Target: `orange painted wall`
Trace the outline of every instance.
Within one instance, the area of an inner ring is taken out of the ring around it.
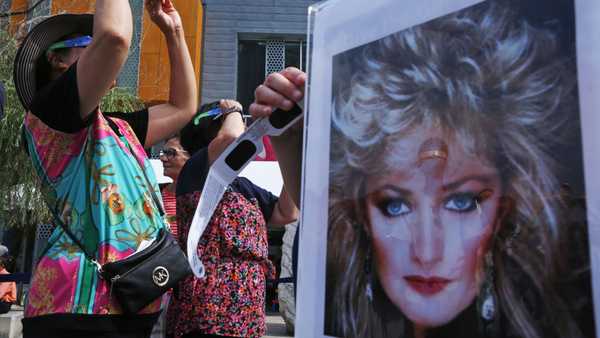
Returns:
[[[167,100],[169,89],[169,82],[170,74],[166,44],[161,33],[155,25],[151,23],[150,18],[145,11],[143,20],[144,24],[140,57],[139,77],[139,95],[145,102],[161,102]],[[200,81],[200,76],[202,49],[202,31],[203,9],[201,1],[177,0],[173,0],[174,4],[181,16],[186,36],[186,40],[192,60],[198,85]]]
[[[51,10],[52,14],[67,13],[93,13],[95,6],[95,0],[76,0],[78,1],[70,0],[52,0],[52,6]]]
[[[70,13],[92,13],[94,10],[95,0],[51,0],[51,14]],[[13,0],[11,7],[11,12],[23,11],[28,8],[28,0]],[[25,15],[12,16],[10,21],[11,27],[11,32],[15,32],[19,25],[26,19]]]
[[[51,14],[70,13],[92,13],[94,10],[95,0],[51,0]],[[11,12],[23,11],[28,9],[28,0],[13,0],[11,7]],[[14,33],[20,24],[26,19],[25,15],[12,16],[10,21],[11,31]]]
[[[26,0],[13,0],[11,4],[11,8],[10,11],[13,12],[20,12],[26,10],[28,5]],[[10,18],[10,29],[11,33],[14,33],[17,29],[19,24],[25,20],[26,19],[25,15],[15,15]]]

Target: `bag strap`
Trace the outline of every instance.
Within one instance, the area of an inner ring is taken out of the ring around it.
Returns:
[[[74,244],[80,248],[86,258],[95,265],[98,272],[101,273],[102,271],[102,265],[96,260],[94,256],[89,253],[81,242],[71,231],[68,227],[62,220],[57,213],[55,209],[51,208],[51,211],[57,224],[60,226],[63,231],[71,240]],[[86,195],[90,197],[89,190],[89,170],[86,170],[86,183],[85,181],[86,189]],[[88,148],[87,147],[91,146],[90,141],[91,130],[88,130],[88,136],[86,139],[86,143],[84,147]],[[93,216],[90,213],[90,220]]]
[[[96,260],[94,256],[88,253],[81,241],[75,236],[58,215],[54,209],[51,209],[55,219],[58,224],[76,246],[80,248],[86,258],[96,266],[98,272],[102,274],[102,265]],[[146,173],[139,163],[137,163],[144,176],[154,203],[162,217],[165,213],[162,205],[152,185],[151,185]],[[108,117],[106,119],[113,130],[118,134],[119,138],[123,137],[117,124]],[[127,139],[123,140],[121,139],[128,147],[132,155],[135,153]],[[87,191],[86,193],[89,197],[89,180],[86,180],[86,187]]]
[[[61,218],[57,215],[55,210],[52,210],[55,220],[58,224],[71,240],[75,244],[80,248],[86,258],[96,266],[98,272],[102,272],[102,266],[91,254],[87,252],[84,246],[81,242],[71,231],[64,223]]]
[[[162,218],[165,214],[161,199],[159,199],[153,186],[147,176],[146,172],[139,162],[135,160],[143,175],[154,203],[159,212],[159,213]],[[135,156],[134,150],[128,140],[122,134],[119,127],[110,117],[106,116],[105,118],[113,130],[121,140],[121,141],[127,145],[132,156]]]

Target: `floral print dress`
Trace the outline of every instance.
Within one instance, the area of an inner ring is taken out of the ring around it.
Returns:
[[[262,337],[265,333],[265,295],[266,279],[275,277],[275,268],[268,258],[268,248],[266,223],[270,216],[278,197],[256,186],[246,179],[238,178],[228,188],[201,238],[198,248],[198,253],[204,264],[206,271],[205,277],[201,279],[191,276],[180,282],[178,288],[174,290],[167,317],[168,333],[177,338],[191,332],[236,337]],[[195,210],[199,200],[207,169],[193,170],[198,165],[206,165],[207,154],[205,149],[189,160],[179,176],[177,194],[177,213],[179,229],[178,241],[186,251],[187,236]]]

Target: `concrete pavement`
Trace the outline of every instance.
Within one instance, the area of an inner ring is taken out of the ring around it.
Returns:
[[[0,338],[22,338],[22,327],[21,320],[23,317],[23,307],[17,305],[13,305],[8,313],[0,315]]]
[[[287,333],[286,326],[283,319],[280,314],[274,313],[269,313],[266,318],[267,334],[264,338],[276,338],[293,337],[293,335]]]

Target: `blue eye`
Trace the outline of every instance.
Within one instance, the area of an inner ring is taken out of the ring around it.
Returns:
[[[403,215],[408,213],[411,211],[409,206],[407,202],[403,199],[387,199],[378,203],[378,207],[385,216],[390,217],[395,217]]]
[[[446,199],[444,203],[444,208],[451,211],[460,212],[469,212],[477,208],[479,201],[478,197],[474,194],[470,193],[458,193],[460,194],[455,194]]]

